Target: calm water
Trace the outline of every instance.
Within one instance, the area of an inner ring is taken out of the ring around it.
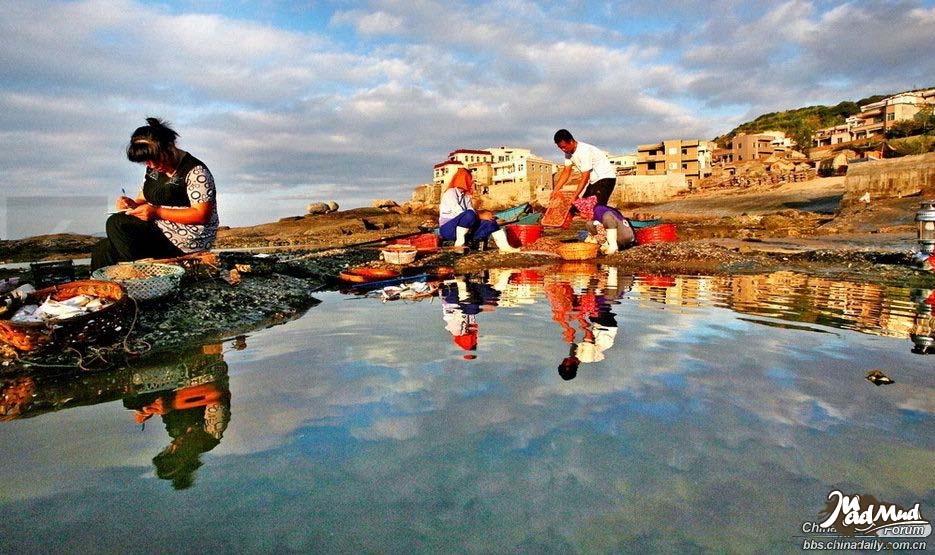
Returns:
[[[447,283],[438,297],[382,302],[380,298],[323,292],[320,304],[298,320],[231,341],[151,361],[117,372],[73,377],[4,379],[0,429],[0,552],[136,552],[636,552],[749,551],[800,552],[803,521],[815,521],[831,489],[911,506],[919,501],[923,517],[935,517],[935,356],[912,353],[933,333],[932,292],[847,283],[789,273],[731,277],[619,276],[616,269],[580,263],[523,271],[496,271]],[[877,388],[863,377],[879,368],[897,383]]]

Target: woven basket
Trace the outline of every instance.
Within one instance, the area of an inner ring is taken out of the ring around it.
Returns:
[[[599,247],[596,243],[574,242],[569,243],[563,243],[558,249],[559,256],[565,260],[585,260],[595,258],[598,252]]]
[[[127,294],[137,300],[147,300],[159,298],[177,290],[181,279],[185,272],[184,268],[175,265],[145,262],[130,262],[100,268],[92,273],[92,278],[102,280],[112,281],[121,284],[126,288]]]
[[[416,247],[405,245],[391,245],[386,247],[382,250],[383,260],[389,263],[400,265],[412,263],[415,259],[417,255],[417,251]]]
[[[13,323],[8,320],[0,320],[0,341],[22,352],[35,352],[47,347],[60,348],[70,346],[80,347],[88,345],[109,342],[119,339],[121,332],[125,334],[131,311],[130,301],[126,291],[120,284],[106,281],[92,280],[82,280],[54,286],[36,291],[27,298],[28,303],[40,304],[50,297],[54,300],[61,301],[80,295],[90,295],[113,301],[112,304],[100,310],[66,319],[47,322]]]

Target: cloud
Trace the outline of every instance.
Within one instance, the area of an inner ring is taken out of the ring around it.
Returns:
[[[550,139],[555,129],[566,126],[583,139],[616,153],[665,138],[710,138],[759,113],[929,85],[935,62],[924,54],[935,47],[935,8],[924,2],[849,3],[793,1],[776,4],[719,1],[712,4],[650,3],[557,4],[522,0],[483,3],[380,0],[334,10],[324,5],[303,10],[272,2],[261,20],[208,9],[197,12],[169,4],[155,5],[126,0],[41,3],[2,1],[0,64],[7,68],[0,90],[0,144],[6,189],[13,194],[63,193],[100,194],[139,180],[140,169],[124,161],[121,152],[130,132],[149,114],[167,118],[181,134],[181,145],[209,164],[223,192],[319,196],[335,193],[343,206],[367,204],[368,197],[407,198],[413,186],[431,180],[431,167],[453,149],[516,144],[553,159],[560,157]],[[256,213],[253,221],[226,221],[234,225],[262,222],[273,214]]]

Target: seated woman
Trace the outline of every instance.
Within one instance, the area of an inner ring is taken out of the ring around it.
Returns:
[[[472,199],[473,193],[473,179],[469,171],[463,168],[459,168],[453,177],[449,187],[442,196],[440,203],[439,214],[440,234],[443,240],[453,240],[456,247],[463,247],[468,239],[477,240],[483,240],[489,237],[493,238],[499,250],[506,252],[519,252],[518,248],[510,246],[504,231],[499,226],[492,213],[485,211],[479,213],[473,209]]]
[[[590,196],[575,200],[574,205],[578,212],[585,220],[589,235],[589,240],[598,242],[601,246],[601,251],[605,254],[614,254],[619,250],[632,245],[635,239],[635,234],[628,220],[618,210],[597,203],[596,197]],[[603,230],[604,239],[600,238],[602,234]]]
[[[107,237],[92,248],[91,270],[123,261],[131,261],[146,258],[169,258],[209,249],[214,243],[219,223],[215,199],[215,184],[212,175],[204,163],[174,145],[178,134],[158,118],[147,118],[148,125],[136,129],[127,148],[127,156],[130,161],[145,164],[147,169],[141,193],[134,199],[122,195],[116,202],[117,213],[110,216],[105,224]]]

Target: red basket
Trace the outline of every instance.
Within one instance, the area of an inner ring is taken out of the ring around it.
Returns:
[[[661,224],[655,226],[635,229],[635,240],[637,245],[664,242],[673,242],[677,240],[676,229],[675,224]]]
[[[434,233],[424,233],[413,237],[398,239],[390,242],[390,244],[405,245],[415,246],[418,252],[425,252],[434,251],[438,249],[440,245],[440,236]]]
[[[544,227],[540,224],[510,224],[505,226],[505,233],[511,246],[518,247],[527,245],[533,243],[541,237]]]
[[[654,287],[672,287],[676,285],[676,281],[674,277],[655,275],[641,274],[637,276],[639,282],[642,282],[645,286]]]
[[[538,270],[534,269],[523,269],[510,275],[509,279],[509,283],[518,285],[525,284],[542,284],[544,280],[542,273]]]

